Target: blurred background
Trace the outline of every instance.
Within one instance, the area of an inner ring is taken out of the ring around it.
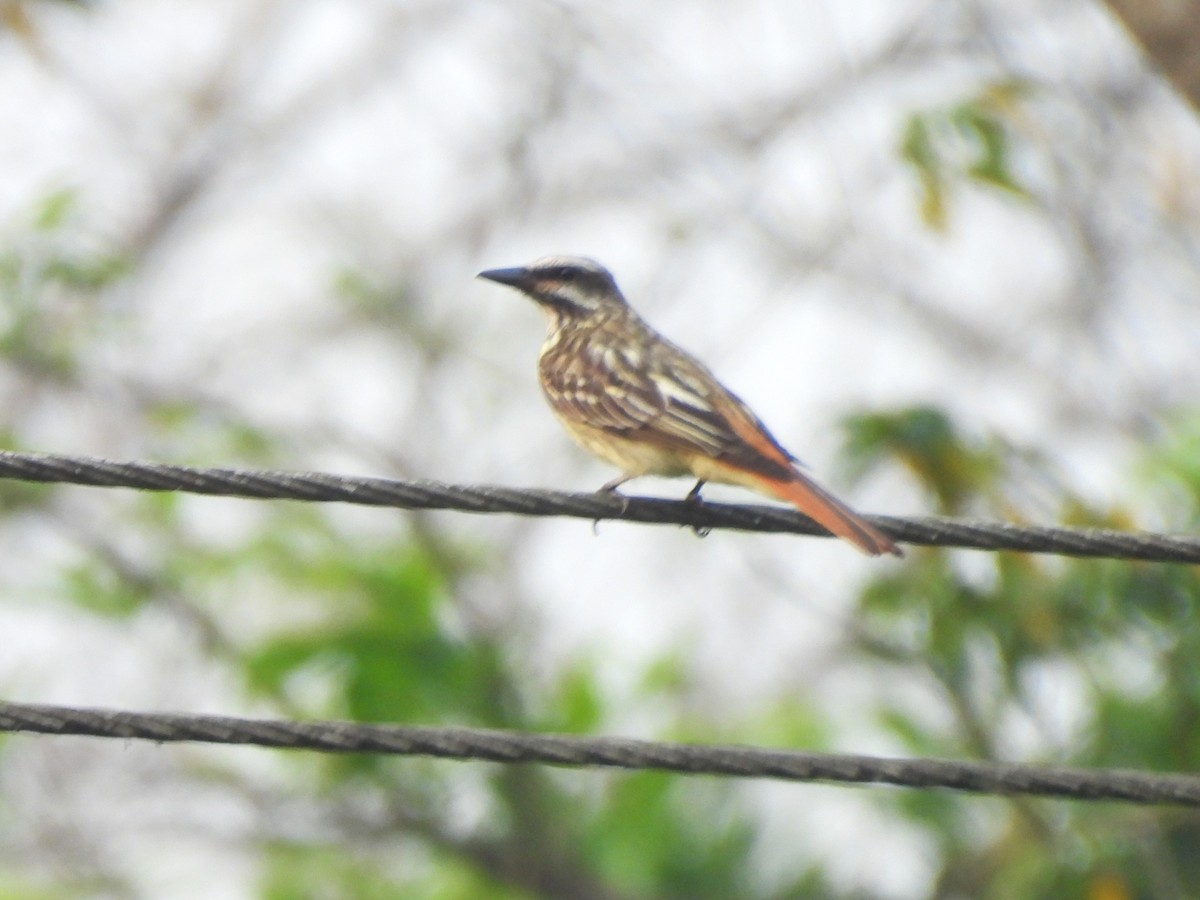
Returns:
[[[1200,5],[1041,0],[543,2],[467,0],[0,0],[0,432],[8,449],[590,491],[615,474],[573,446],[543,404],[533,368],[545,324],[531,302],[473,276],[554,252],[599,258],[649,322],[705,360],[821,479],[863,511],[1194,532],[1200,522],[1200,130],[1186,98]],[[913,549],[903,562],[869,560],[836,541],[576,521],[344,508],[0,483],[0,687],[6,699],[136,709],[501,727],[849,752],[1190,771],[1200,765],[1200,580],[1196,568]],[[1200,894],[1200,818],[1182,811],[869,789],[19,736],[0,741],[0,894],[16,897],[882,897],[1188,897]],[[681,498],[691,484],[644,479],[629,492]],[[708,498],[759,502],[739,490],[710,488]]]

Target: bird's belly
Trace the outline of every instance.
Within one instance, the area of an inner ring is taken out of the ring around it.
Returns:
[[[674,477],[687,475],[709,482],[740,486],[768,496],[777,496],[763,484],[763,477],[701,454],[682,453],[642,441],[628,439],[605,430],[565,419],[559,419],[572,437],[584,448],[619,469],[623,474],[635,477],[643,475]]]
[[[775,496],[765,488],[763,476],[737,468],[714,458],[697,455],[691,457],[688,469],[696,478],[710,482],[740,486],[768,496]]]
[[[621,470],[623,474],[634,476],[646,475],[677,476],[691,474],[693,470],[686,459],[675,451],[642,441],[631,440],[601,429],[574,421],[561,419],[563,425],[571,435],[582,447]]]

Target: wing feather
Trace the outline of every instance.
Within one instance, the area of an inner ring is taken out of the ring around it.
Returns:
[[[606,430],[629,439],[647,441],[684,454],[699,454],[775,478],[790,477],[795,472],[794,459],[774,438],[759,419],[740,399],[723,387],[703,365],[681,349],[658,336],[640,323],[639,341],[628,341],[629,335],[588,334],[581,342],[561,340],[543,355],[541,369],[543,388],[559,417]]]

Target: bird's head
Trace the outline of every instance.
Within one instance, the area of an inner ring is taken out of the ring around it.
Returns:
[[[535,300],[559,323],[565,318],[584,318],[600,312],[613,311],[627,308],[627,304],[610,272],[594,260],[581,257],[545,257],[523,267],[484,270],[478,277],[516,288]]]

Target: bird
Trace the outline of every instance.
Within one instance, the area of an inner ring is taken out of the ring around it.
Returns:
[[[870,555],[904,555],[894,541],[802,471],[799,461],[778,442],[755,413],[696,358],[658,333],[630,306],[608,269],[586,257],[550,256],[519,267],[488,269],[477,277],[519,290],[537,303],[548,316],[548,331],[538,361],[539,381],[550,406],[570,435],[584,448],[622,472],[599,489],[611,493],[627,481],[644,475],[691,476],[697,479],[686,500],[701,503],[701,488],[708,482],[737,485],[789,503],[832,533]]]

